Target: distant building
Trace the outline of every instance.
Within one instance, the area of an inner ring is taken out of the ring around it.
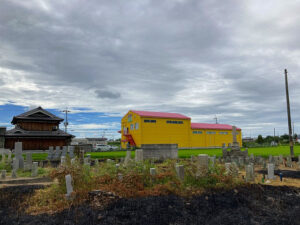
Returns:
[[[121,145],[123,149],[128,147],[128,145],[139,147],[143,144],[178,144],[178,148],[191,148],[222,147],[223,144],[227,145],[232,143],[233,140],[232,135],[232,126],[227,124],[191,123],[191,118],[181,114],[175,113],[154,112],[142,111],[137,111],[131,110],[121,119],[121,130],[120,132],[122,136],[121,141],[122,141]],[[241,136],[241,129],[237,127],[237,140],[241,146],[242,143]]]
[[[96,147],[96,144],[102,144],[107,145],[107,138],[74,138],[73,140],[72,138],[72,143],[70,144],[75,145],[89,144],[92,145],[94,147]]]
[[[5,148],[14,149],[15,142],[23,142],[23,150],[47,150],[51,146],[65,146],[70,144],[71,140],[74,136],[63,131],[58,128],[63,119],[56,116],[40,107],[29,111],[14,117],[11,123],[16,126],[14,129],[6,131],[4,135],[5,143]]]
[[[246,137],[242,138],[242,140],[243,144],[245,141],[245,143],[250,142],[255,142],[255,139],[250,137]]]

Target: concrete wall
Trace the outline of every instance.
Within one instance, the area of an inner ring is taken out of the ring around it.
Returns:
[[[170,158],[173,159],[177,159],[178,157],[178,145],[176,144],[144,144],[142,145],[141,145],[143,152],[143,159],[166,159]]]

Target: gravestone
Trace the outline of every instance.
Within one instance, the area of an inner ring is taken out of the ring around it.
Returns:
[[[239,156],[244,157],[248,156],[248,151],[241,151],[239,143],[237,141],[237,134],[236,127],[234,126],[232,126],[232,135],[233,141],[230,148],[232,149],[229,151],[223,149],[222,154],[223,152],[223,158],[230,157],[230,156],[239,157]]]
[[[209,158],[209,162],[210,166],[214,168],[215,166],[216,157],[214,156],[210,157]]]
[[[32,167],[32,171],[31,175],[32,177],[36,177],[38,174],[38,162],[33,162]]]
[[[2,164],[5,164],[5,159],[6,157],[4,152],[2,152],[2,161],[1,159]]]
[[[244,157],[239,157],[239,166],[242,167],[244,166]]]
[[[61,163],[60,161],[61,165],[65,165],[66,163],[66,156],[61,156]]]
[[[1,179],[6,179],[6,170],[1,170]]]
[[[60,146],[56,146],[56,151],[55,152],[54,159],[56,160],[60,159],[62,151],[60,148]]]
[[[225,170],[226,174],[231,175],[231,163],[225,163]]]
[[[130,163],[131,157],[131,151],[127,150],[129,151],[126,151],[126,156],[124,162],[125,166],[128,165],[129,161]]]
[[[292,161],[290,156],[287,156],[286,166],[291,168],[292,166]]]
[[[9,164],[11,163],[12,159],[12,153],[9,149],[8,151],[8,160],[7,160]]]
[[[68,151],[67,146],[63,146],[62,152],[61,155],[62,156],[66,157],[67,155],[67,149]]]
[[[272,155],[269,155],[269,161],[267,162],[271,163],[274,163],[274,159]]]
[[[268,163],[268,179],[275,179],[274,172],[274,166],[275,168],[274,164],[270,163],[272,164]]]
[[[254,154],[252,153],[251,152],[250,158],[250,162],[253,163],[255,162]]]
[[[142,162],[143,160],[143,150],[141,149],[139,149],[135,151],[135,161],[138,162]]]
[[[72,158],[71,161],[71,165],[74,165],[76,163],[76,159],[74,158]]]
[[[99,166],[99,160],[97,159],[96,158],[94,162],[95,166]]]
[[[12,170],[11,177],[12,178],[17,178],[17,175],[16,170]]]
[[[150,175],[154,176],[155,174],[156,176],[156,169],[154,168],[150,168]]]
[[[283,155],[279,155],[279,162],[281,166],[283,163]]]
[[[66,198],[69,199],[70,199],[72,193],[73,193],[72,178],[70,174],[69,174],[65,176],[66,184],[66,191],[67,189]]]
[[[84,158],[84,163],[83,161],[84,165],[89,166],[90,166],[90,162],[89,158]]]
[[[246,171],[246,182],[254,181],[254,169],[252,164],[248,164],[250,165],[247,165],[245,169]]]
[[[74,146],[69,146],[69,156],[72,160],[75,156],[74,153]]]
[[[207,154],[199,154],[198,157],[199,164],[200,168],[207,170],[208,168],[209,163],[208,156]]]
[[[28,152],[26,154],[26,164],[25,162],[27,169],[27,170],[31,170],[32,164],[32,153]]]
[[[24,169],[24,160],[22,154],[22,142],[15,142],[15,158],[17,158],[19,162],[19,169]]]
[[[54,153],[54,147],[52,146],[50,146],[48,152],[48,154],[47,159],[50,160],[54,159],[55,154]]]
[[[182,165],[176,165],[175,169],[176,169],[177,176],[178,176],[180,180],[184,180],[184,166]]]
[[[12,162],[13,170],[17,170],[16,171],[19,169],[19,160],[17,158],[13,158],[13,164]]]

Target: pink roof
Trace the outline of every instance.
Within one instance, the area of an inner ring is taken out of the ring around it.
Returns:
[[[191,128],[194,129],[209,129],[226,130],[232,130],[232,126],[227,124],[216,124],[200,123],[191,123]],[[237,130],[242,130],[239,128],[237,128]]]
[[[164,118],[181,119],[190,119],[192,118],[182,115],[183,114],[173,113],[157,112],[143,111],[129,110],[132,112],[137,114],[142,117],[149,117]]]

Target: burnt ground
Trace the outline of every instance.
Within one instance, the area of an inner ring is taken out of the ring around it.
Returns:
[[[0,224],[43,224],[47,225],[54,224],[60,224],[64,225],[79,224],[85,225],[92,224],[177,224],[264,224],[300,224],[300,189],[283,186],[277,187],[273,186],[249,185],[232,190],[227,191],[211,192],[188,199],[184,199],[180,197],[173,196],[150,197],[131,199],[121,199],[108,206],[105,210],[93,209],[88,202],[83,205],[52,215],[46,215],[46,214],[35,216],[28,215],[23,212],[18,213],[15,209],[22,200],[23,197],[32,194],[35,189],[41,188],[41,186],[25,186],[9,187],[0,189]]]
[[[282,173],[283,177],[290,178],[300,179],[300,171],[286,170],[274,170],[274,174],[278,176],[279,176],[280,173]],[[258,173],[264,174],[267,175],[267,170],[262,170],[258,171]]]

